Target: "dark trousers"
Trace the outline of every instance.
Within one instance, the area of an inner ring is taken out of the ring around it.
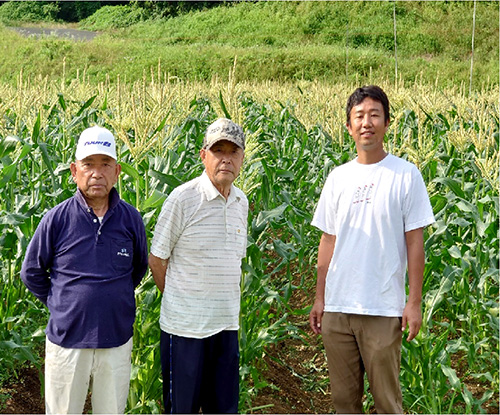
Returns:
[[[161,331],[160,345],[163,380],[163,396],[165,413],[199,413],[200,409],[205,413],[237,413],[238,409],[239,387],[239,358],[238,335],[237,331],[223,331],[207,338],[201,339],[188,338],[172,335]]]

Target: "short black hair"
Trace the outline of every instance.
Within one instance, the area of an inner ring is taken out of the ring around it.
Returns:
[[[389,104],[389,100],[387,96],[383,90],[379,87],[375,85],[368,85],[356,89],[351,95],[348,99],[346,109],[347,125],[350,125],[350,117],[351,111],[353,107],[359,105],[364,99],[368,97],[372,99],[381,103],[383,107],[385,118],[386,124],[390,118]]]

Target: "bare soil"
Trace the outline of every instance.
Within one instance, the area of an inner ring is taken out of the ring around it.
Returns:
[[[315,338],[311,338],[310,345],[305,345],[297,340],[284,341],[269,350],[264,360],[267,367],[264,372],[265,380],[270,385],[261,390],[254,401],[250,413],[286,414],[313,413],[325,414],[335,412],[330,398],[325,361],[322,345]],[[41,397],[41,386],[39,369],[34,367],[28,367],[20,370],[18,378],[0,389],[0,396],[7,396],[6,400],[0,402],[0,414],[41,414],[45,413],[44,403]],[[473,378],[464,380],[470,391],[478,398],[486,391],[486,385],[478,384]],[[484,405],[487,414],[498,414],[498,395]],[[90,413],[90,403],[88,399],[84,413]]]
[[[41,385],[38,368],[33,367],[29,367],[21,369],[17,380],[12,381],[12,383],[2,388],[0,392],[8,396],[7,400],[0,407],[2,410],[1,412],[5,414],[40,414],[45,413],[45,408],[41,396]]]
[[[270,386],[260,391],[253,405],[252,413],[332,413],[333,409],[328,390],[323,393],[312,393],[304,388],[303,378],[308,375],[308,369],[304,369],[304,363],[311,362],[321,365],[324,358],[313,351],[312,347],[305,347],[296,341],[294,348],[297,361],[284,367],[279,361],[283,359],[286,354],[287,345],[283,343],[273,348],[265,358],[266,366],[265,377]],[[0,389],[0,395],[6,395],[7,399],[4,403],[0,402],[0,414],[41,414],[45,413],[44,401],[41,397],[41,386],[39,369],[34,367],[21,368],[18,379]],[[84,413],[90,413],[90,402],[87,402]]]
[[[316,413],[322,414],[333,413],[334,409],[331,401],[326,360],[322,343],[318,337],[311,335],[306,335],[305,342],[290,337],[268,349],[261,364],[267,386],[259,391],[250,408],[249,413],[273,414]],[[34,367],[26,367],[19,371],[18,378],[0,388],[0,414],[40,414],[45,413],[44,403],[41,397],[40,369]],[[452,362],[455,369],[474,396],[478,399],[487,389],[489,385],[479,383],[471,377],[463,379],[465,372],[464,359]],[[310,299],[304,291],[298,290],[289,303],[296,309],[301,309],[307,305]],[[498,414],[499,402],[499,396],[494,396],[482,407],[490,414]],[[307,315],[293,317],[293,323],[305,333],[309,333]],[[91,409],[88,399],[83,413],[90,413]],[[373,407],[369,412],[374,412]]]
[[[0,400],[0,414],[45,414],[45,405],[42,396],[42,385],[40,379],[40,369],[31,366],[21,369],[17,380],[13,380],[10,384],[6,385],[0,389],[0,396],[4,395],[8,398],[2,403]],[[90,413],[91,408],[90,397],[88,397],[84,409],[84,413]]]

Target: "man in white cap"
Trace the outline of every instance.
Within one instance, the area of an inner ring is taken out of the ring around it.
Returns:
[[[42,219],[27,249],[20,276],[27,287],[51,311],[46,331],[45,379],[45,393],[46,413],[53,414],[82,413],[92,377],[92,413],[124,413],[129,389],[133,327],[135,316],[135,300],[134,291],[147,270],[147,243],[143,221],[137,210],[122,200],[114,187],[122,168],[117,163],[115,140],[110,130],[95,126],[83,131],[77,144],[76,159],[70,166],[73,179],[77,186],[76,194],[47,212]]]
[[[239,381],[239,361],[238,338],[240,299],[241,259],[246,256],[248,203],[246,196],[232,184],[238,175],[244,159],[245,138],[242,128],[228,119],[220,118],[208,127],[200,155],[206,170],[202,175],[174,189],[165,202],[159,216],[152,242],[149,263],[155,282],[163,295],[160,316],[164,406],[166,413],[209,413],[236,413],[238,409]]]

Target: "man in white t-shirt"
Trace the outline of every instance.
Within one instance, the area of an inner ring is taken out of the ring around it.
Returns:
[[[208,127],[200,155],[206,170],[202,175],[174,189],[165,202],[157,222],[149,256],[149,263],[155,283],[163,294],[160,315],[161,339],[161,356],[165,413],[212,413],[237,413],[239,389],[239,355],[238,338],[240,299],[241,260],[246,254],[248,202],[242,191],[233,185],[243,163],[245,143],[244,133],[240,126],[222,117]]]
[[[377,413],[403,413],[401,390],[399,380],[402,334],[408,327],[407,341],[411,341],[419,332],[422,320],[421,302],[424,265],[423,228],[435,221],[423,177],[413,164],[387,153],[382,144],[390,121],[388,98],[382,89],[373,85],[356,89],[348,100],[346,110],[348,130],[356,144],[357,158],[333,170],[328,176],[312,221],[313,225],[323,231],[318,250],[316,298],[309,318],[311,328],[315,334],[322,334],[327,355],[333,402],[337,413],[361,413],[364,388],[364,372],[367,374]],[[408,273],[409,296],[406,301],[405,286],[406,269]]]

